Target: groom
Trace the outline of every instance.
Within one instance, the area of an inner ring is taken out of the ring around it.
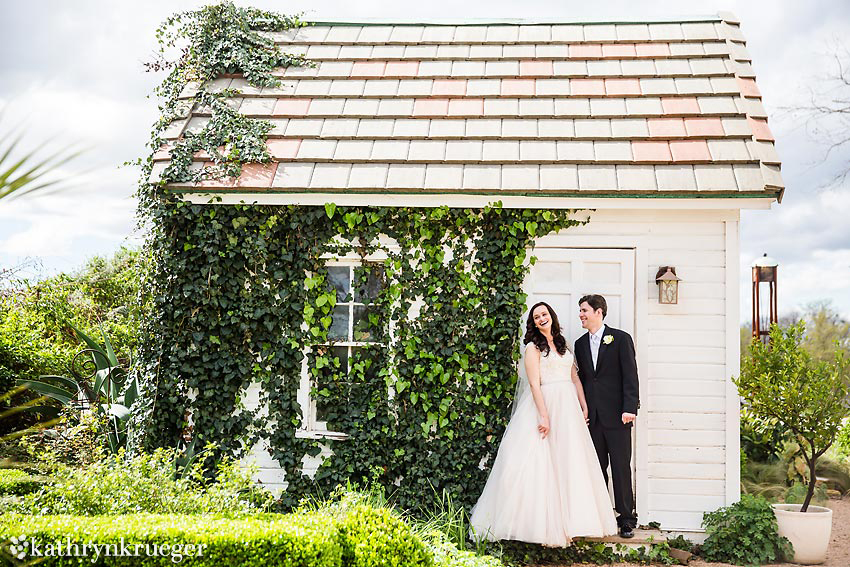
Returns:
[[[606,483],[608,479],[607,470],[610,461],[611,466],[615,505],[620,536],[626,538],[633,537],[637,521],[634,505],[631,474],[631,430],[639,405],[638,379],[634,345],[631,336],[626,332],[606,326],[603,321],[607,313],[607,302],[601,295],[592,294],[582,297],[579,301],[581,326],[588,331],[575,342],[575,356],[588,407],[588,425]]]

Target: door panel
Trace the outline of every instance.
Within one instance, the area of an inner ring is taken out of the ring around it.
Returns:
[[[608,303],[608,312],[605,323],[633,334],[634,322],[634,251],[629,249],[540,248],[532,252],[538,259],[524,282],[524,291],[528,295],[527,308],[539,301],[545,301],[550,304],[557,314],[565,336],[571,344],[583,333],[578,316],[578,301],[583,295],[594,293],[603,295]]]

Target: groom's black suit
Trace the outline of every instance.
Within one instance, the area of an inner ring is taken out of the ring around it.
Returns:
[[[575,356],[588,407],[590,432],[606,482],[608,464],[610,460],[618,525],[635,528],[637,520],[634,507],[631,473],[631,424],[622,424],[622,413],[637,414],[639,403],[638,379],[634,345],[631,336],[626,332],[606,326],[599,349],[595,369],[593,364],[589,333],[585,333],[575,343]]]

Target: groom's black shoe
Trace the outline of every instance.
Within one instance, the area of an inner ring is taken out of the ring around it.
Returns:
[[[619,533],[620,537],[628,539],[633,538],[634,536],[633,528],[629,526],[620,526]]]

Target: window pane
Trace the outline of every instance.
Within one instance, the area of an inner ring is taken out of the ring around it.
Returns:
[[[332,356],[339,360],[339,366],[337,371],[344,374],[347,373],[348,363],[348,347],[332,347]]]
[[[378,347],[370,346],[368,347],[351,347],[352,354],[350,362],[353,369],[360,366],[364,378],[368,381],[377,380],[379,367],[377,361],[380,358],[376,356],[379,349],[384,347]],[[365,384],[370,387],[374,385]]]
[[[347,305],[337,305],[334,309],[332,317],[332,323],[329,332],[329,339],[334,340],[348,340],[349,306]]]
[[[377,334],[377,325],[370,321],[370,314],[373,318],[377,318],[377,311],[374,307],[370,306],[354,305],[354,321],[353,330],[354,340],[365,342],[376,340]]]
[[[337,301],[341,302],[346,300],[350,290],[350,266],[330,266],[328,269],[329,278],[330,282],[337,292]]]
[[[356,269],[356,283],[354,293],[355,301],[363,303],[371,303],[377,298],[383,287],[384,270],[382,265],[371,264]],[[362,284],[360,278],[364,270],[368,270],[368,276],[365,285]]]
[[[341,417],[347,414],[350,396],[350,385],[348,375],[348,347],[332,347],[329,352],[325,351],[330,359],[330,364],[319,370],[316,380],[316,421],[324,421],[329,430],[338,431],[341,426],[339,422]]]
[[[333,395],[334,397],[333,387],[335,368],[332,361],[330,365],[325,365],[317,371],[315,378],[315,391],[312,395],[316,403],[317,416],[319,420],[324,420],[324,416],[329,408],[332,407]],[[316,359],[332,355],[328,351],[327,347],[322,346],[316,348]]]

